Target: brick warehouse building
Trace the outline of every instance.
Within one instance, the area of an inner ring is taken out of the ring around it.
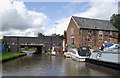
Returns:
[[[93,19],[80,17],[72,16],[67,29],[67,45],[69,46],[73,45],[77,48],[81,46],[91,46],[93,50],[94,49],[98,49],[97,50],[101,47],[103,43],[118,43],[118,31],[109,21],[105,20],[103,20]]]

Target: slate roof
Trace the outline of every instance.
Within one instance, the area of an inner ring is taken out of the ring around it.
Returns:
[[[113,31],[117,31],[119,30],[115,28],[110,21],[106,20],[103,20],[93,19],[80,17],[72,16],[74,20],[80,28],[94,29],[95,29],[96,26],[96,29],[103,30],[109,30]]]

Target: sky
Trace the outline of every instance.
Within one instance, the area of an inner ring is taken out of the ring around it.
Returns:
[[[103,0],[98,2],[94,2],[93,0],[84,2],[83,1],[79,2],[38,2],[23,2],[22,0],[18,1],[12,0],[2,0],[4,1],[0,2],[0,28],[1,26],[0,34],[0,38],[2,38],[4,36],[37,36],[37,33],[43,33],[46,35],[50,35],[56,33],[56,34],[60,34],[62,35],[67,28],[68,25],[70,20],[71,16],[75,16],[89,18],[101,19],[106,20],[110,20],[110,18],[112,15],[113,14],[117,14],[118,12],[118,2],[115,0],[110,1],[112,2],[104,2]]]
[[[118,13],[120,13],[120,0],[118,3]]]

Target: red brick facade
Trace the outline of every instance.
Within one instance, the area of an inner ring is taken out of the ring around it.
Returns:
[[[119,32],[115,31],[110,31],[106,30],[108,31],[102,30],[89,29],[85,28],[87,29],[79,28],[79,26],[77,26],[76,22],[71,18],[70,22],[67,29],[67,45],[70,46],[71,44],[71,38],[75,37],[74,38],[74,44],[77,49],[80,45],[83,46],[90,46],[94,49],[98,50],[99,48],[100,47],[101,47],[104,42],[110,43],[114,43],[117,44],[118,42],[118,38],[117,40],[118,37],[119,36],[114,34]],[[100,36],[100,31],[102,31],[102,38],[101,36],[102,40],[99,40]],[[72,36],[71,33],[71,29],[73,29],[74,34]],[[87,38],[88,37],[90,38]]]

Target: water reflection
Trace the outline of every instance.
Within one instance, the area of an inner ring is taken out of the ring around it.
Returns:
[[[2,72],[4,76],[118,76],[118,71],[107,68],[106,68],[99,66],[91,64],[84,62],[79,62],[75,61],[70,58],[66,58],[58,56],[49,56],[46,54],[41,55],[39,54],[29,54],[29,55],[18,58],[7,62],[5,62],[2,64],[3,68],[2,67],[3,72]]]
[[[37,51],[21,51],[29,54],[32,54],[36,52]]]

